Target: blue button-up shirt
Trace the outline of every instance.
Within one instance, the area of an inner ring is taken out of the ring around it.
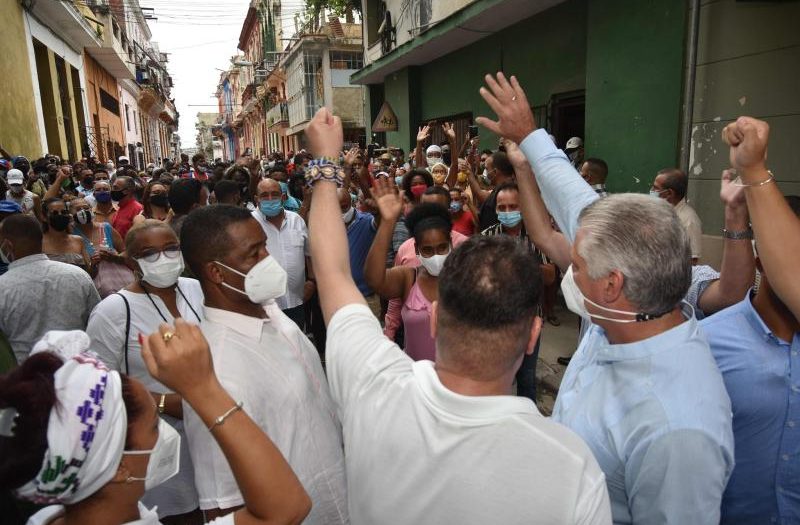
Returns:
[[[735,454],[736,466],[723,498],[722,523],[741,524],[800,523],[800,357],[800,333],[795,333],[791,343],[778,339],[766,325],[753,307],[749,294],[744,300],[704,320],[701,324],[723,376],[733,407],[733,428],[736,445]]]
[[[662,523],[689,524],[718,522],[722,495],[733,467],[733,437],[731,427],[731,405],[720,373],[695,319],[691,317],[680,325],[646,340],[628,344],[610,344],[602,328],[594,324],[586,334],[565,373],[553,412],[553,418],[579,434],[589,445],[606,476],[614,522],[643,524]]]

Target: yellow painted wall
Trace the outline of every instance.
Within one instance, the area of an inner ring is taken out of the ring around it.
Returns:
[[[0,40],[0,78],[4,79],[0,84],[0,145],[12,155],[23,155],[35,158],[40,156],[44,149],[40,141],[34,98],[34,90],[30,70],[30,65],[23,21],[23,11],[18,0],[0,0],[0,13],[3,13],[3,35]]]

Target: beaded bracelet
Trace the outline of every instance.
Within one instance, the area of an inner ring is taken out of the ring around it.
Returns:
[[[310,188],[319,180],[336,183],[337,187],[342,187],[344,179],[342,172],[342,168],[337,164],[326,162],[322,158],[311,162],[305,172],[305,177],[306,183]]]

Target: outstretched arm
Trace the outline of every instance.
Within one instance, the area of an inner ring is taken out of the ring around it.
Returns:
[[[381,218],[377,233],[366,259],[364,270],[364,277],[369,287],[385,299],[402,298],[406,288],[406,275],[409,268],[403,267],[386,268],[386,260],[395,226],[403,208],[403,202],[402,197],[398,192],[393,180],[385,178],[376,180],[374,194]]]
[[[724,238],[723,253],[720,271],[720,278],[709,285],[698,299],[698,305],[705,315],[709,315],[738,302],[744,298],[749,288],[753,285],[755,272],[755,260],[751,244],[749,239],[734,239]],[[720,197],[725,205],[725,229],[730,232],[744,232],[749,228],[748,217],[744,188],[737,186],[732,182],[735,176],[732,170],[724,170],[722,175]]]
[[[509,139],[518,144],[528,160],[537,178],[543,200],[547,208],[552,214],[568,241],[573,242],[577,231],[578,217],[582,209],[599,198],[573,167],[563,152],[557,149],[545,130],[538,130],[525,94],[514,76],[508,81],[502,73],[498,73],[496,79],[490,75],[485,76],[487,87],[480,88],[480,94],[497,115],[498,120],[494,121],[485,117],[478,117],[477,122],[496,134]]]
[[[453,188],[457,182],[458,166],[458,161],[460,150],[456,148],[457,142],[455,130],[452,123],[443,123],[442,127],[448,139],[451,155],[451,160],[450,165],[448,168],[448,174],[445,183],[448,188]]]
[[[424,149],[424,142],[430,135],[430,125],[426,125],[419,128],[416,140],[415,155],[414,153],[415,158],[416,168],[426,169],[427,165]]]
[[[533,173],[527,160],[522,152],[516,144],[507,139],[505,146],[510,161],[513,165],[519,187],[520,203],[521,210],[526,230],[531,241],[551,260],[564,272],[570,264],[571,260],[571,246],[562,233],[558,232],[552,227],[548,213],[540,194]]]
[[[322,311],[326,324],[341,307],[354,303],[367,304],[353,281],[349,260],[349,246],[338,200],[336,183],[326,181],[319,181],[314,184],[313,197],[309,219],[310,245]],[[310,143],[310,150],[315,157],[337,157],[343,143],[343,133],[340,119],[333,116],[327,108],[323,107],[316,114],[306,129],[306,133]]]
[[[796,317],[800,318],[800,280],[795,277],[797,264],[796,257],[800,250],[800,220],[786,202],[780,190],[774,182],[768,182],[772,176],[766,169],[767,147],[770,126],[765,122],[749,117],[741,117],[723,129],[723,138],[730,146],[731,165],[736,169],[745,187],[747,205],[758,248],[759,258],[772,288]]]

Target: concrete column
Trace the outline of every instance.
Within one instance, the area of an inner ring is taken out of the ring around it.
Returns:
[[[65,131],[66,136],[68,136],[75,146],[75,154],[76,158],[70,160],[74,162],[80,158],[82,154],[82,150],[80,134],[80,123],[82,119],[77,112],[82,111],[82,106],[80,103],[80,86],[74,86],[71,71],[71,67],[69,63],[65,63],[67,85],[69,100],[69,110],[71,114],[70,120],[71,124]]]

